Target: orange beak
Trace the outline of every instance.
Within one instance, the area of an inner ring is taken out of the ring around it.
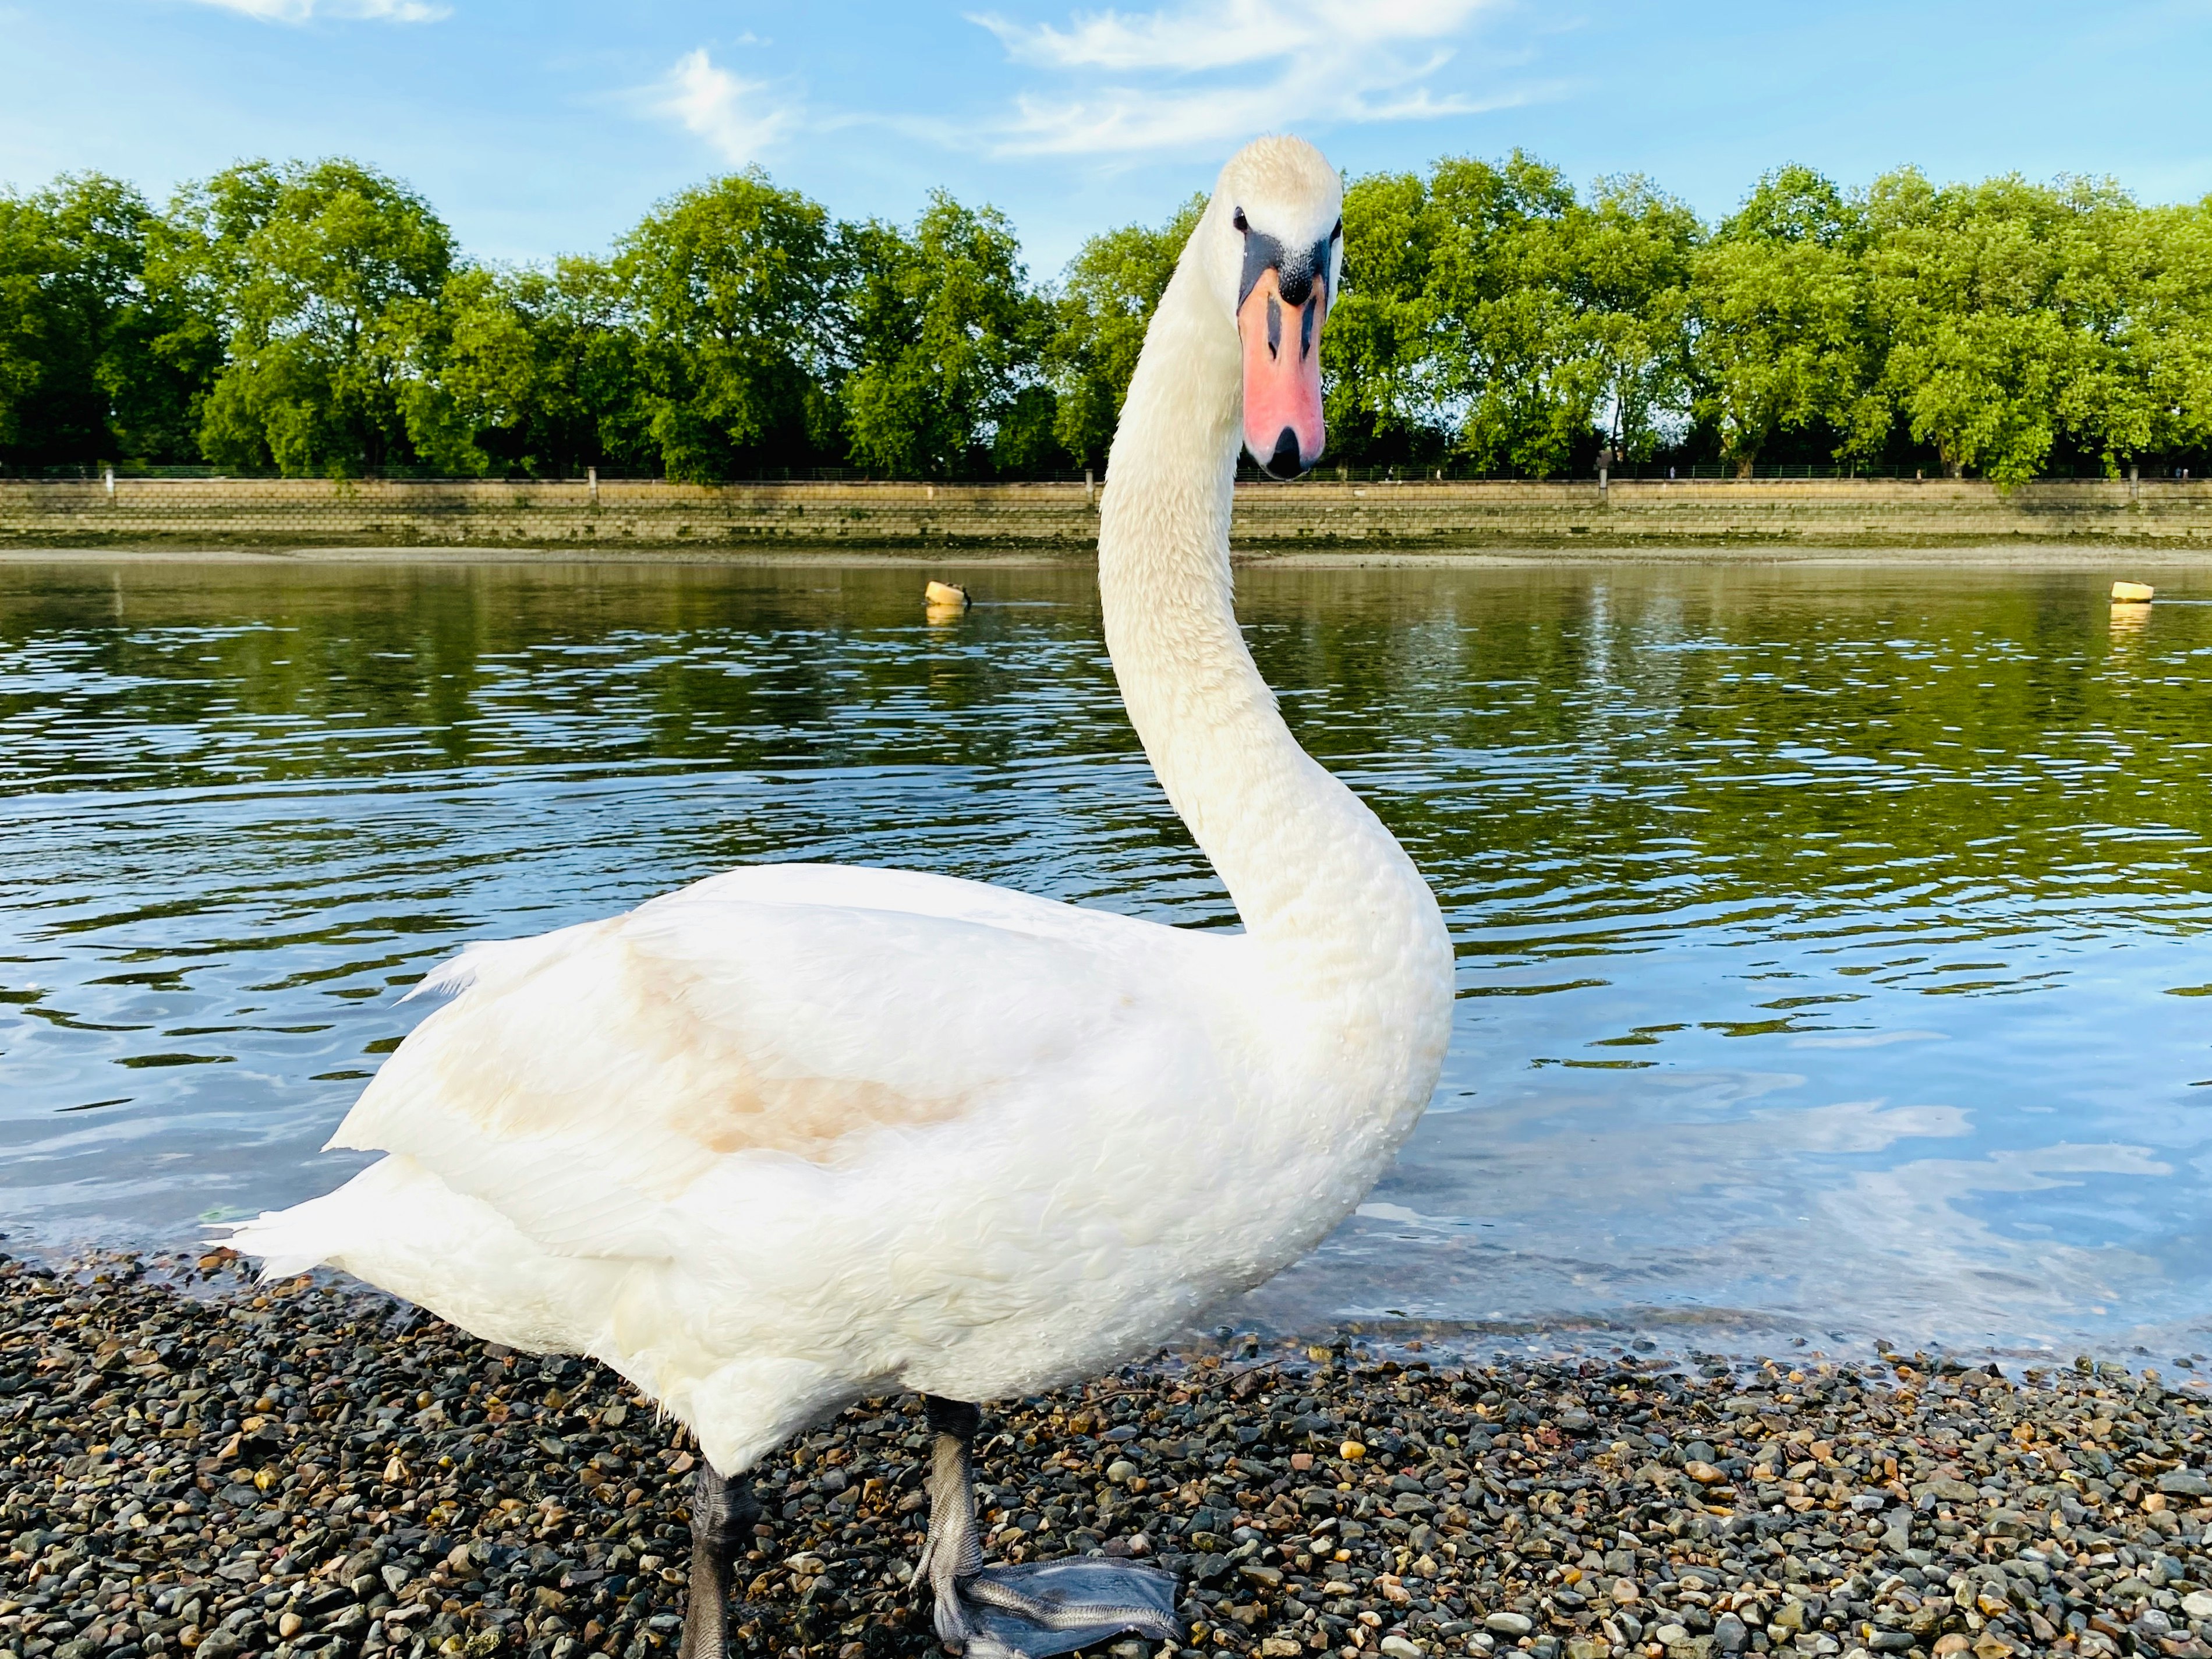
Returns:
[[[1260,273],[1239,309],[1237,321],[1243,349],[1244,401],[1244,446],[1269,477],[1293,478],[1310,469],[1322,456],[1325,441],[1318,348],[1328,298],[1325,278],[1316,275],[1309,284],[1302,305],[1291,306],[1283,299],[1279,271],[1271,267]]]

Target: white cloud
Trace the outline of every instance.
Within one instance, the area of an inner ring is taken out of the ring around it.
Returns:
[[[199,0],[199,3],[212,5],[266,21],[299,24],[315,17],[343,18],[409,23],[438,21],[450,15],[450,7],[424,0]]]
[[[793,125],[796,112],[770,101],[763,84],[744,81],[714,63],[703,46],[685,55],[652,95],[652,106],[658,114],[674,119],[707,143],[732,167],[752,163]]]
[[[1214,146],[1265,131],[1332,124],[1409,120],[1477,112],[1525,101],[1528,90],[1486,93],[1438,89],[1431,84],[1455,59],[1456,47],[1483,15],[1500,9],[1505,0],[1191,0],[1171,10],[1077,14],[1066,27],[1016,22],[993,13],[970,16],[997,36],[1013,59],[1059,75],[1060,87],[1024,92],[1000,135],[1000,148],[1023,153],[1124,154]]]

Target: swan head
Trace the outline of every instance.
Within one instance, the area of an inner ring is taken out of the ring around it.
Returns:
[[[1271,135],[1247,145],[1226,163],[1199,234],[1206,239],[1207,275],[1217,295],[1236,323],[1242,353],[1243,446],[1269,477],[1296,477],[1312,467],[1321,457],[1325,441],[1319,356],[1322,331],[1339,287],[1342,244],[1342,192],[1338,175],[1315,146],[1294,137]]]

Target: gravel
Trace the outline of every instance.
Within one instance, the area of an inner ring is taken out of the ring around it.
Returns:
[[[1085,1388],[994,1407],[978,1456],[988,1553],[1009,1560],[1094,1550],[1155,1559],[1182,1574],[1194,1645],[1243,1655],[1528,1654],[1531,1659],[1727,1659],[1736,1653],[2212,1656],[2212,1461],[2204,1389],[2092,1364],[2016,1378],[1902,1353],[1858,1367],[1824,1359],[1481,1358],[1406,1344],[1384,1356],[1346,1338],[1328,1346],[1169,1352]],[[246,1659],[672,1654],[683,1604],[690,1439],[598,1366],[510,1353],[345,1281],[252,1285],[222,1258],[103,1257],[63,1268],[0,1262],[1,1659]],[[928,1441],[914,1397],[867,1401],[793,1444],[756,1473],[767,1511],[743,1568],[738,1644],[744,1652],[860,1656],[931,1652],[926,1608],[910,1591]]]

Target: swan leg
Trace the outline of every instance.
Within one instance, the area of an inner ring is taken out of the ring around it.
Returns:
[[[733,1486],[708,1464],[702,1462],[696,1478],[691,1504],[692,1553],[686,1609],[678,1659],[726,1659],[730,1600],[733,1584],[732,1565],[749,1539],[750,1528],[762,1511],[745,1482]]]
[[[975,1405],[925,1397],[926,1412],[936,1439],[929,1481],[930,1524],[916,1577],[927,1577],[933,1596],[935,1628],[945,1646],[971,1659],[1047,1659],[1133,1632],[1161,1641],[1180,1638],[1181,1628],[1174,1615],[1176,1583],[1172,1575],[1141,1564],[1083,1558],[983,1568],[975,1520],[972,1444],[981,1415]]]
[[[916,1576],[927,1580],[933,1597],[934,1626],[940,1641],[952,1652],[963,1653],[973,1632],[957,1591],[960,1582],[975,1578],[981,1571],[981,1556],[975,1528],[971,1445],[981,1419],[975,1404],[924,1396],[925,1415],[935,1436],[931,1474],[928,1478],[929,1522]]]

